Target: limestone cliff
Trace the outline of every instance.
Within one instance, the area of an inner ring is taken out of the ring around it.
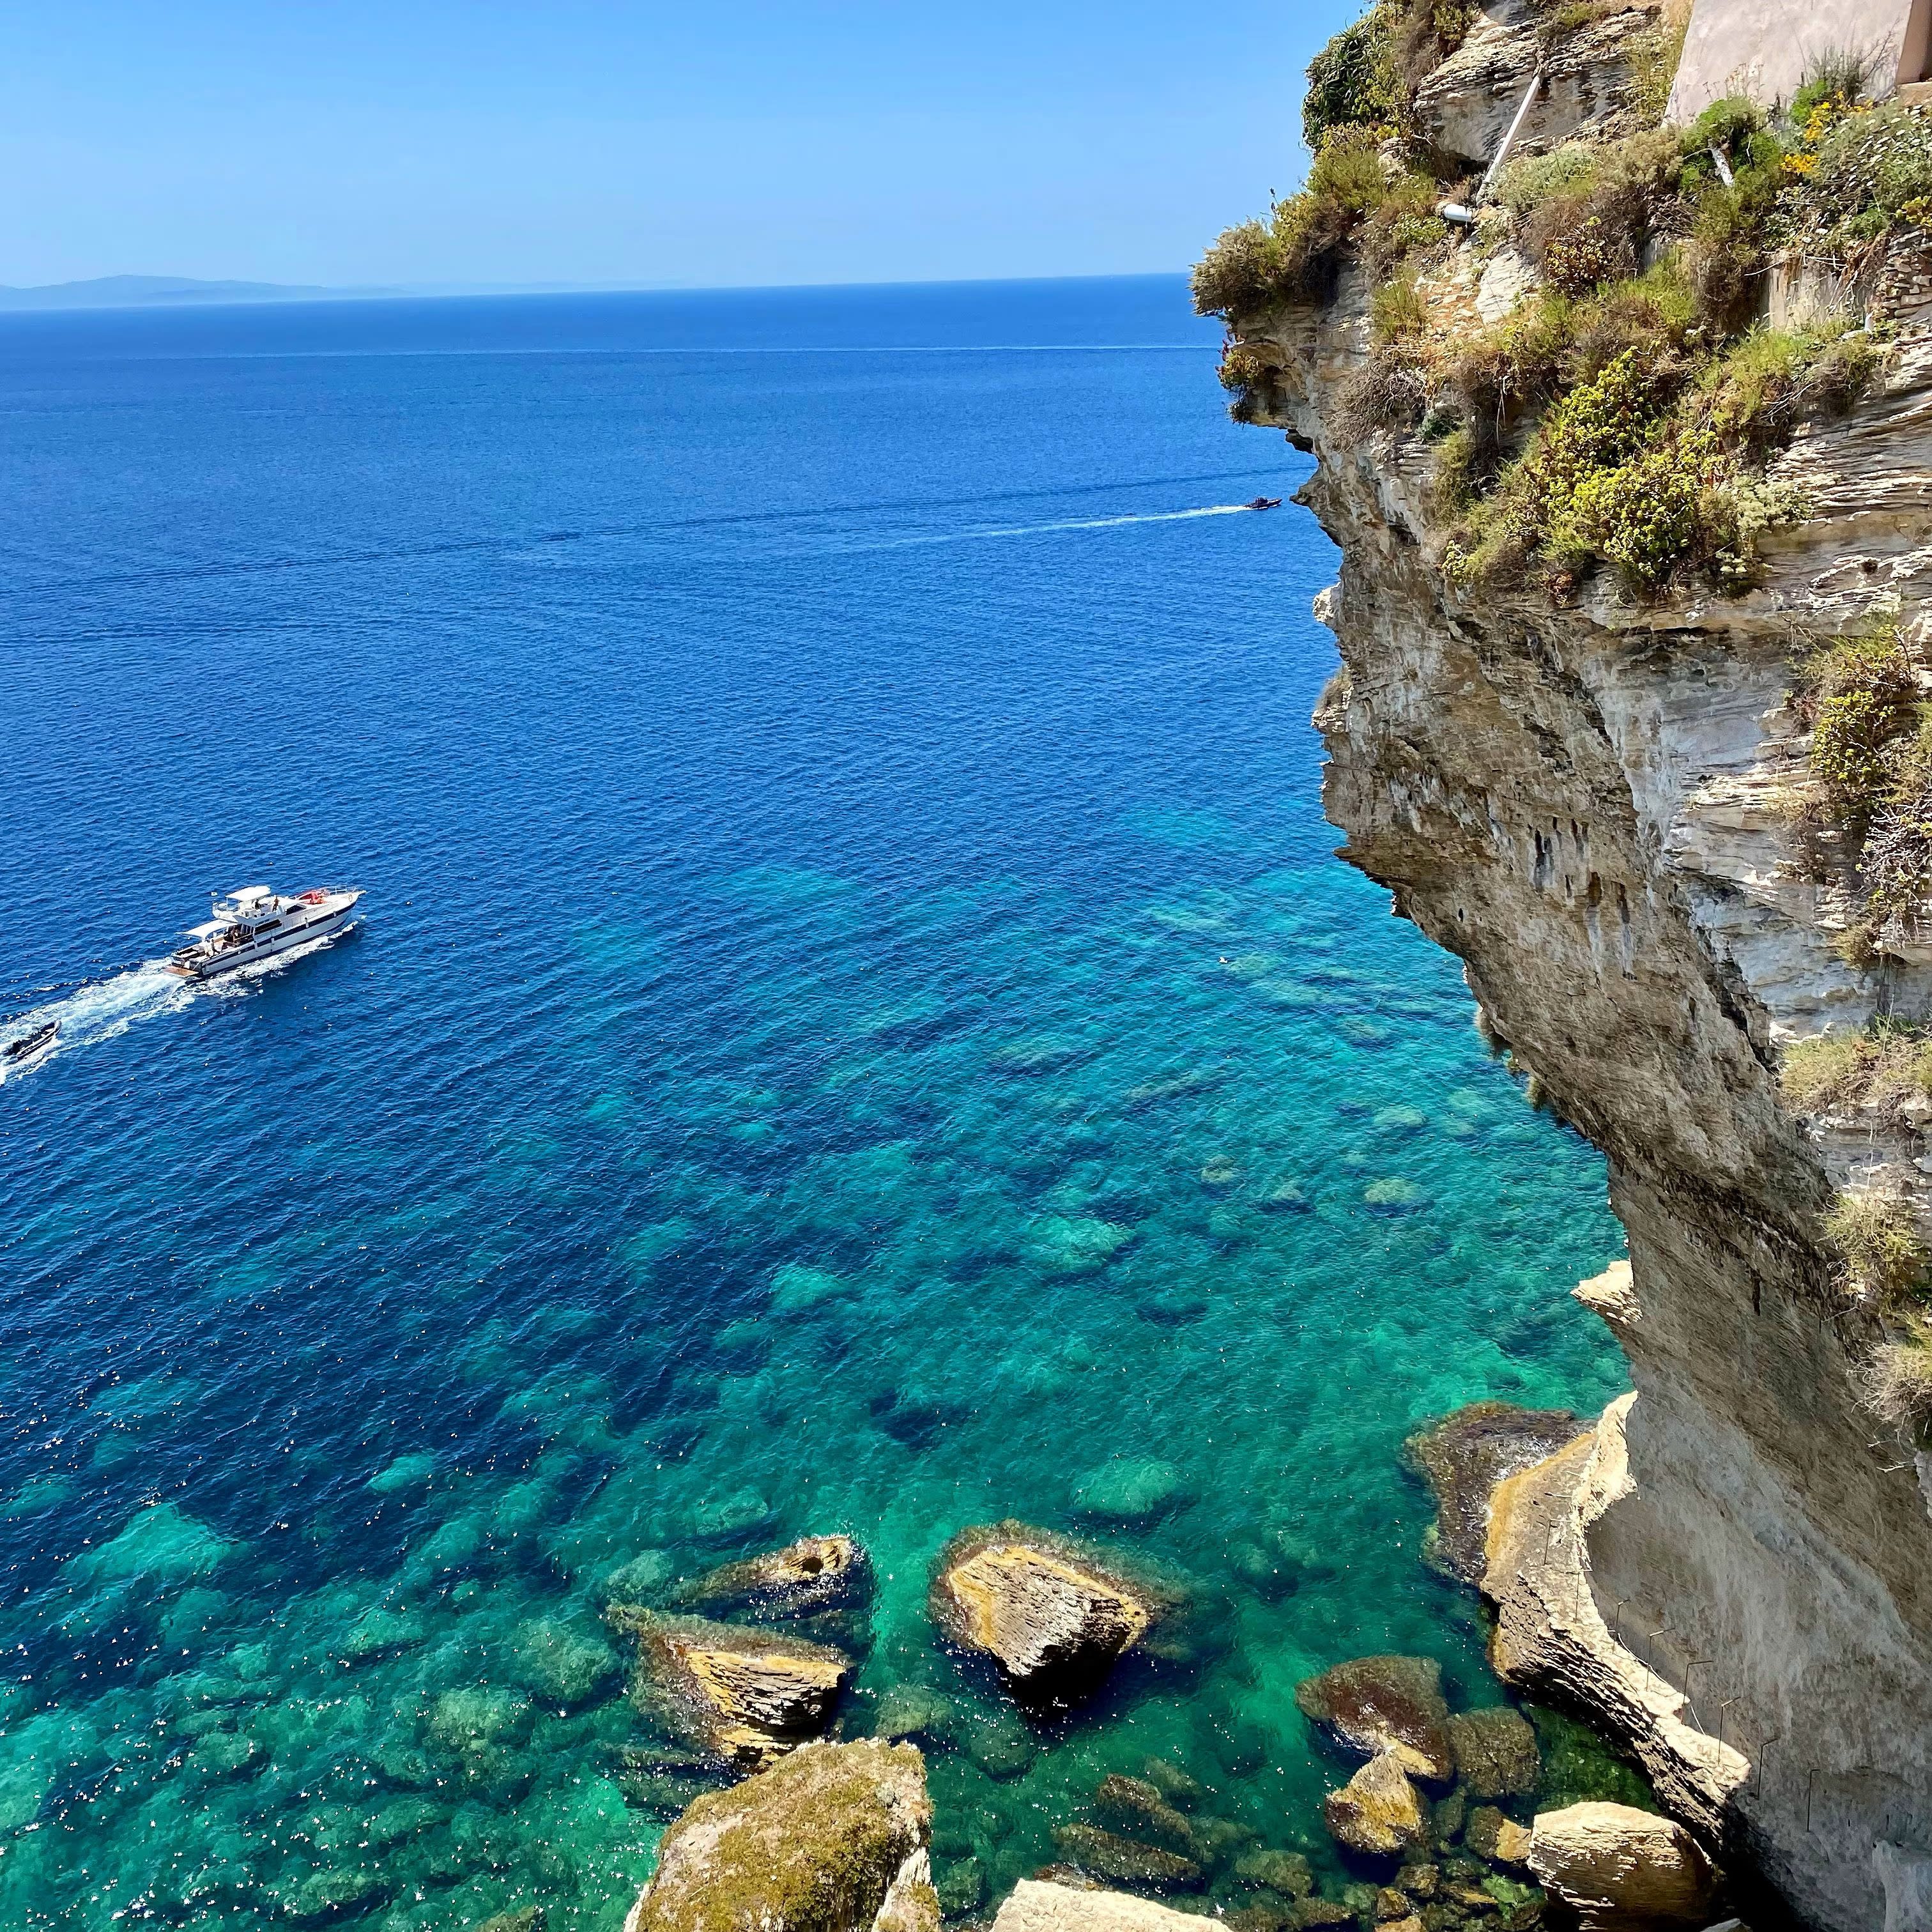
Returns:
[[[1571,1448],[1506,1485],[1492,1524],[1490,1589],[1499,1604],[1498,1664],[1527,1685],[1580,1704],[1642,1758],[1664,1797],[1730,1867],[1756,1871],[1805,1923],[1852,1932],[1916,1923],[1906,1901],[1932,1862],[1932,1463],[1864,1405],[1859,1372],[1880,1338],[1880,1315],[1846,1296],[1821,1218],[1847,1180],[1923,1195],[1932,1144],[1897,1116],[1800,1118],[1780,1094],[1784,1044],[1886,1012],[1932,1018],[1932,952],[1900,940],[1862,970],[1832,948],[1850,911],[1845,881],[1806,861],[1790,802],[1804,773],[1805,728],[1791,704],[1794,640],[1843,629],[1888,595],[1910,623],[1932,592],[1932,309],[1893,302],[1883,372],[1848,415],[1802,427],[1772,462],[1773,478],[1801,484],[1804,513],[1762,532],[1755,584],[1738,596],[1684,587],[1635,602],[1602,573],[1555,597],[1544,583],[1485,588],[1449,569],[1426,436],[1364,430],[1350,387],[1372,356],[1376,269],[1346,249],[1321,296],[1233,315],[1250,420],[1280,428],[1319,461],[1303,498],[1342,550],[1340,585],[1322,603],[1342,658],[1316,716],[1330,757],[1324,799],[1351,860],[1393,891],[1396,910],[1461,958],[1482,1011],[1552,1105],[1605,1150],[1630,1261],[1585,1294],[1628,1352],[1635,1393]],[[1539,62],[1561,74],[1532,117],[1532,146],[1630,120],[1630,16],[1595,21],[1552,58],[1548,17],[1498,4],[1414,94],[1443,151],[1487,153]],[[1534,278],[1514,250],[1450,239],[1429,257],[1418,286],[1438,328],[1502,316]]]

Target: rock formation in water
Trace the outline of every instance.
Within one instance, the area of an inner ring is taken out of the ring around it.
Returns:
[[[992,1658],[1016,1697],[1029,1702],[1069,1702],[1090,1694],[1121,1657],[1144,1640],[1166,1607],[1156,1593],[1128,1578],[1086,1546],[1018,1522],[1007,1522],[967,1530],[950,1541],[936,1566],[928,1602],[934,1619],[950,1641],[964,1650]]]
[[[606,1613],[614,1628],[635,1638],[639,1656],[633,1698],[728,1764],[756,1769],[824,1732],[854,1670],[850,1659],[835,1648],[785,1634],[685,1617],[667,1616],[634,1606],[613,1606]]]
[[[1319,602],[1343,660],[1316,713],[1330,757],[1324,799],[1352,862],[1391,890],[1396,910],[1462,958],[1482,1024],[1543,1100],[1604,1150],[1630,1260],[1579,1291],[1626,1350],[1635,1390],[1577,1440],[1502,1484],[1483,1552],[1505,1675],[1590,1717],[1642,1761],[1661,1798],[1727,1870],[1756,1873],[1808,1923],[1868,1932],[1927,1882],[1932,1819],[1932,1332],[1921,1309],[1932,1198],[1932,1060],[1918,1057],[1932,1008],[1927,592],[1932,580],[1932,140],[1924,108],[1866,109],[1823,77],[1797,123],[1720,104],[1690,133],[1659,128],[1672,25],[1651,6],[1426,8],[1388,0],[1312,69],[1309,130],[1321,146],[1308,190],[1221,240],[1197,272],[1197,299],[1229,322],[1224,375],[1241,418],[1281,428],[1319,465],[1302,495],[1343,553],[1340,584]],[[1514,155],[1481,208],[1479,176],[1528,94]]]
[[[730,1790],[700,1797],[670,1828],[661,1844],[656,1870],[626,1919],[625,1932],[938,1932],[940,1912],[930,1874],[931,1805],[926,1795],[923,1760],[913,1747],[872,1742],[808,1745]]]

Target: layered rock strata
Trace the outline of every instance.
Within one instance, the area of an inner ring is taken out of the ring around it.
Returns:
[[[1858,624],[1882,595],[1918,616],[1932,587],[1932,330],[1924,309],[1898,313],[1881,383],[1844,422],[1804,431],[1776,466],[1805,493],[1803,520],[1766,534],[1762,582],[1736,598],[1690,595],[1640,608],[1595,581],[1561,609],[1541,592],[1460,590],[1444,573],[1424,445],[1350,433],[1338,400],[1369,353],[1370,278],[1351,262],[1331,302],[1243,321],[1242,337],[1270,372],[1252,410],[1319,460],[1303,496],[1343,552],[1340,586],[1323,601],[1343,659],[1316,716],[1330,757],[1324,799],[1352,861],[1392,890],[1396,910],[1460,956],[1483,1012],[1552,1106],[1605,1150],[1630,1262],[1586,1294],[1628,1354],[1636,1395],[1546,1464],[1511,1478],[1490,1529],[1486,1577],[1502,1608],[1497,1660],[1520,1683],[1582,1708],[1640,1756],[1666,1799],[1729,1868],[1760,1872],[1806,1922],[1852,1932],[1877,1926],[1932,1860],[1932,1469],[1864,1407],[1858,1373],[1878,1337],[1874,1317],[1846,1305],[1820,1222],[1835,1185],[1876,1184],[1924,1202],[1932,1151],[1909,1124],[1797,1118],[1779,1096],[1780,1046],[1886,1011],[1932,1018],[1932,954],[1901,944],[1874,971],[1856,970],[1831,946],[1848,908],[1798,851],[1789,804],[1804,772],[1804,737],[1789,700],[1795,640]],[[1535,51],[1536,18],[1492,8],[1469,43],[1498,78],[1444,146],[1474,153]],[[1471,319],[1506,308],[1512,292],[1472,263],[1445,272],[1432,298],[1463,300]],[[1603,64],[1576,118],[1605,120],[1622,82]],[[1570,131],[1556,104],[1536,130],[1544,146]]]

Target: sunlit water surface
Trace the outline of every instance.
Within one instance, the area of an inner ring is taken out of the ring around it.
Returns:
[[[1334,654],[1307,611],[1334,557],[1307,515],[1230,507],[1299,484],[1301,459],[1222,416],[1213,330],[1166,280],[970,289],[469,302],[8,320],[4,325],[3,1011],[60,1014],[63,1048],[0,1090],[6,1670],[0,1750],[0,1922],[457,1928],[540,1901],[555,1932],[615,1928],[686,1788],[624,1775],[624,1750],[652,1742],[598,1614],[620,1565],[633,1595],[806,1532],[854,1532],[878,1565],[874,1642],[841,1726],[862,1735],[892,1687],[931,1687],[949,1703],[930,1761],[948,1900],[996,1900],[1109,1771],[1170,1759],[1270,1844],[1322,1851],[1318,1797],[1336,1777],[1293,1707],[1298,1677],[1364,1650],[1438,1655],[1456,1701],[1492,1702],[1475,1610],[1417,1561],[1427,1508],[1398,1452],[1418,1420],[1478,1396],[1586,1407],[1615,1392],[1618,1364],[1564,1291],[1618,1251],[1598,1163],[1485,1055],[1456,970],[1330,852],[1309,712]],[[1130,1666],[1078,1720],[1030,1732],[937,1647],[922,1604],[932,1558],[956,1528],[1006,1515],[1089,1535],[1186,1582],[1196,1604],[1190,1654]],[[151,967],[211,886],[364,885],[362,930],[245,983],[190,992]]]

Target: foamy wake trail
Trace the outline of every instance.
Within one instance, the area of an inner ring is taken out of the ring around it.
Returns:
[[[1124,514],[1104,518],[1060,520],[1022,526],[984,527],[898,538],[860,547],[866,549],[880,549],[1084,530],[1102,530],[1131,525],[1159,524],[1251,512],[1251,505],[1240,503],[1204,506],[1167,512]]]
[[[238,993],[250,988],[262,978],[331,944],[340,933],[307,943],[208,982],[187,980],[166,970],[164,960],[146,962],[12,1017],[5,1027],[6,1038],[17,1038],[54,1019],[59,1022],[59,1032],[52,1048],[10,1070],[0,1064],[0,1083],[36,1070],[64,1052],[117,1037],[136,1024],[184,1008],[197,996]]]
[[[7,1027],[8,1037],[18,1037],[51,1021],[58,1021],[61,1029],[53,1049],[10,1070],[15,1078],[37,1069],[65,1050],[117,1036],[136,1023],[184,1005],[191,996],[190,983],[166,971],[164,962],[152,961],[76,991],[14,1018]]]

